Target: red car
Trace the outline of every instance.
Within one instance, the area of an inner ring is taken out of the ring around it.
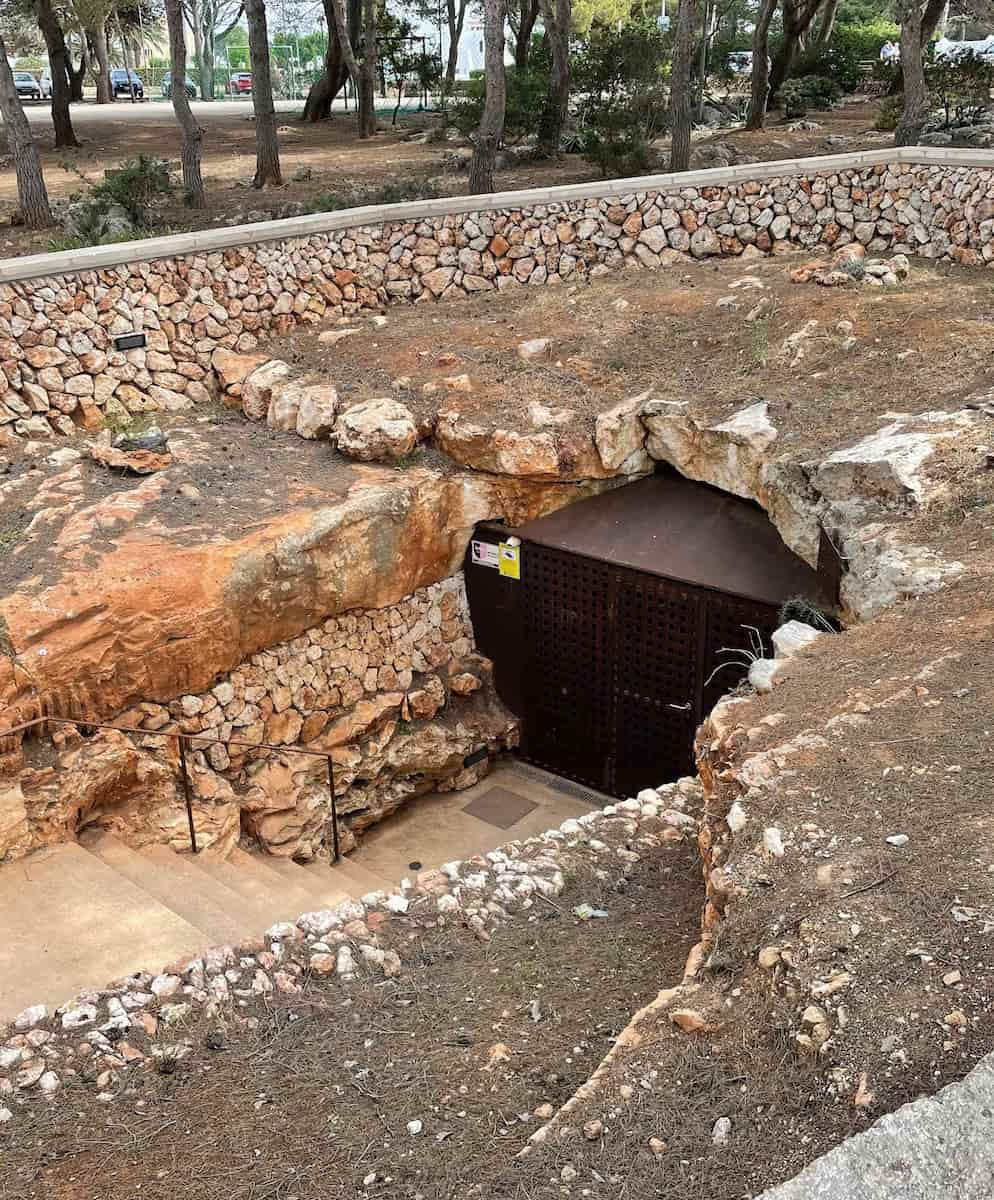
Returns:
[[[252,89],[252,76],[250,72],[237,72],[232,74],[228,81],[228,89],[229,93],[234,95],[251,93]]]

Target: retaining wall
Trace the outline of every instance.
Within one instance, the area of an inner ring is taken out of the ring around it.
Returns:
[[[718,256],[755,256],[861,242],[869,253],[900,252],[976,265],[994,260],[994,163],[985,151],[902,148],[590,184],[372,207],[0,262],[0,440],[71,435],[77,426],[98,428],[106,415],[180,409],[212,399],[211,353],[219,347],[249,352],[266,335],[397,302],[416,302],[594,277],[625,267],[649,268]],[[114,337],[137,331],[146,334],[145,349],[116,350]]]

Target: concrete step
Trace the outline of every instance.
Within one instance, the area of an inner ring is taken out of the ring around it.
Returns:
[[[203,855],[190,856],[197,869],[205,873],[237,894],[246,920],[257,935],[278,921],[294,920],[303,912],[313,907],[313,900],[308,894],[293,888],[259,865],[256,858],[236,848],[226,861]]]
[[[80,843],[102,861],[204,933],[205,945],[236,943],[252,931],[246,925],[238,907],[239,896],[201,872],[167,846],[149,846],[140,851],[133,850],[111,834],[101,832],[84,835]]]
[[[394,891],[400,880],[390,880],[364,867],[352,856],[343,856],[337,864],[329,864],[319,861],[301,865],[301,869],[313,876],[321,877],[330,873],[344,890],[351,896],[357,898],[374,891]]]
[[[253,855],[254,860],[281,880],[289,884],[296,889],[302,889],[309,896],[311,909],[332,907],[347,898],[351,894],[348,888],[327,864],[322,862],[322,872],[311,872],[291,859],[268,855]]]
[[[154,969],[205,948],[205,933],[75,842],[48,848],[0,868],[0,913],[3,935],[0,939],[0,1024],[31,1004],[44,1003],[53,1008],[69,1001],[81,991],[97,989],[140,969]]]

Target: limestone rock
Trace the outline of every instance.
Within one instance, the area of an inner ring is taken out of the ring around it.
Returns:
[[[258,367],[246,376],[242,384],[241,398],[243,411],[246,417],[253,420],[263,420],[267,417],[274,387],[287,380],[291,370],[288,364],[280,360],[271,360]]]
[[[330,844],[331,799],[324,760],[310,760],[293,755],[266,760],[251,776],[251,787],[242,802],[243,824],[249,834],[257,838],[267,852],[276,856],[309,860],[318,856],[325,844]]]
[[[109,468],[140,475],[152,474],[168,467],[173,462],[170,452],[160,453],[145,449],[127,450],[108,445],[94,445],[89,452],[93,460]]]
[[[223,389],[241,384],[250,374],[268,362],[268,356],[261,354],[240,354],[228,349],[218,347],[212,354],[211,363]]]
[[[385,397],[361,402],[340,413],[334,427],[334,437],[339,449],[348,456],[363,461],[386,461],[402,458],[413,450],[418,440],[418,431],[413,415],[405,406],[390,398]]]
[[[646,429],[641,420],[642,405],[651,397],[651,389],[623,401],[596,417],[594,441],[602,464],[608,470],[621,470],[623,474],[635,474],[649,469],[651,464],[645,449]]]
[[[812,644],[822,636],[820,631],[805,623],[795,620],[790,620],[778,628],[772,635],[772,640],[775,653],[777,659],[788,659],[793,657],[808,646]]]

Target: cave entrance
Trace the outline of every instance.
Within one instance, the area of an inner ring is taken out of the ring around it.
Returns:
[[[520,753],[527,761],[610,795],[623,797],[694,772],[693,739],[697,726],[722,695],[741,681],[747,670],[730,651],[752,649],[758,637],[767,651],[782,603],[799,596],[821,607],[833,607],[838,597],[839,563],[829,539],[823,536],[818,572],[788,549],[760,506],[667,470],[580,502],[513,530],[495,521],[478,524],[466,556],[466,584],[477,645],[494,662],[496,691],[521,721]]]

